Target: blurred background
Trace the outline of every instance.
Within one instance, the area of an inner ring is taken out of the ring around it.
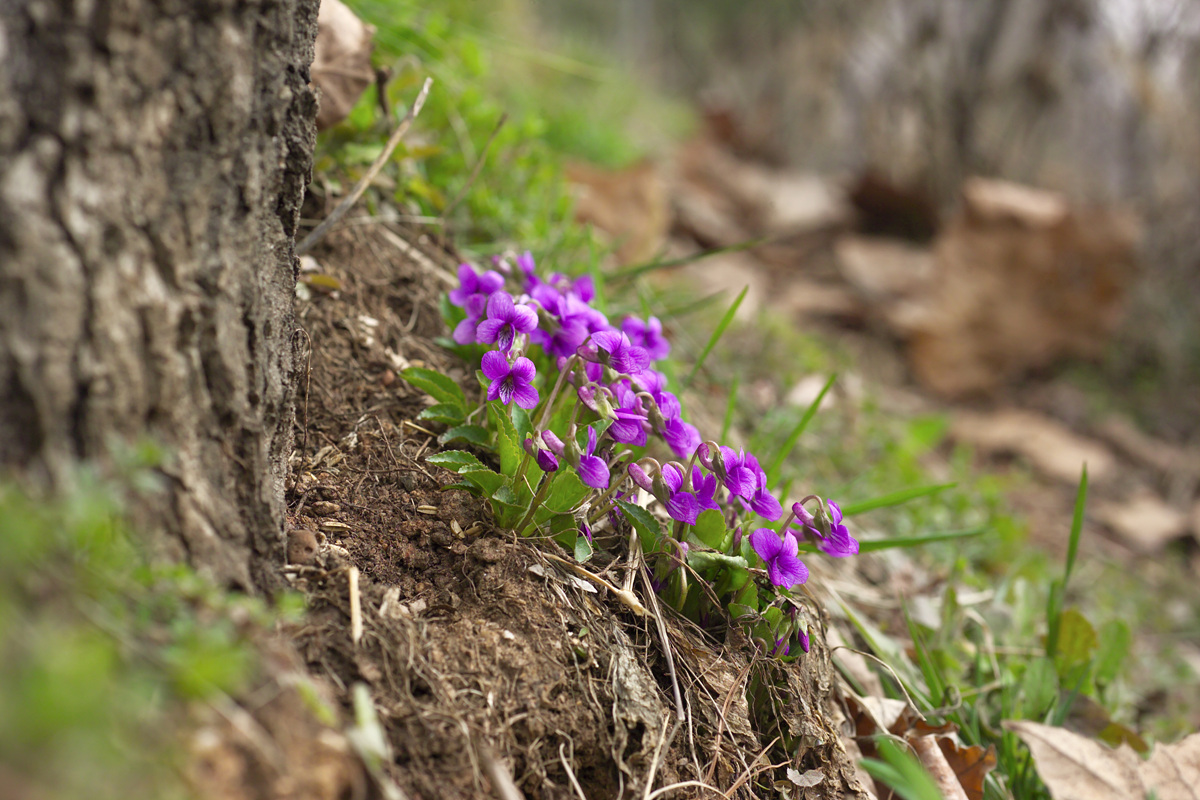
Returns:
[[[1025,199],[1064,202],[1072,222],[1008,220],[1054,238],[1074,237],[1039,269],[1059,272],[1016,292],[1076,294],[1074,299],[1041,298],[1047,320],[1032,319],[1052,354],[1086,355],[1099,369],[1085,379],[1101,381],[1123,396],[1145,426],[1162,436],[1194,440],[1200,423],[1200,237],[1200,3],[1183,0],[865,0],[853,4],[828,0],[794,3],[705,0],[533,0],[535,23],[583,51],[616,55],[634,83],[648,82],[693,104],[703,114],[703,133],[740,159],[832,179],[843,190],[859,189],[858,219],[875,214],[874,231],[933,245],[964,209],[963,188],[971,177],[997,178],[1057,194]],[[936,369],[999,369],[1010,379],[1058,361],[1048,352],[1026,354],[1013,370],[995,343],[979,347],[987,365],[968,365],[948,355]],[[1050,244],[1034,235],[992,260],[992,271],[1021,270],[1005,258],[1032,258]],[[934,377],[927,382],[956,394],[992,390],[999,382]],[[1072,332],[1050,330],[1064,316],[1095,317]],[[994,320],[992,334],[1004,335],[1007,323]]]

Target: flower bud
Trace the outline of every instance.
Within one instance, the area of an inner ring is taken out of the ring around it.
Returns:
[[[627,466],[627,471],[634,483],[648,492],[653,492],[653,484],[649,476],[637,462],[632,462]]]
[[[720,452],[715,443],[707,442],[701,442],[696,451],[697,458],[703,467],[710,472],[714,471],[714,462],[712,456],[713,451]]]
[[[642,403],[648,418],[655,431],[661,432],[664,428],[666,421],[660,411],[652,395],[646,392],[639,392],[636,396]]]
[[[558,458],[553,453],[548,450],[543,450],[539,449],[536,454],[536,461],[539,467],[542,471],[547,473],[557,471],[559,464]]]
[[[546,430],[540,433],[542,441],[547,448],[556,455],[562,456],[564,452],[564,443],[551,430]]]
[[[571,425],[567,432],[567,437],[565,441],[561,442],[563,449],[562,456],[566,463],[573,468],[578,468],[581,452],[576,441],[576,429],[574,425]]]

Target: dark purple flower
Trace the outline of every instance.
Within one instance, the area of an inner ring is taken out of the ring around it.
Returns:
[[[469,296],[466,301],[465,308],[467,315],[456,327],[453,333],[453,338],[456,343],[464,345],[477,343],[477,327],[486,309],[488,296],[481,293],[477,293]]]
[[[818,512],[819,520],[807,511],[801,503],[793,504],[792,510],[796,517],[799,531],[809,540],[815,542],[822,551],[832,557],[847,557],[859,554],[859,542],[849,534],[847,527],[842,523],[843,515],[839,505],[830,499],[824,502],[831,512],[827,518],[822,512]],[[822,528],[828,528],[828,535],[822,535]]]
[[[724,474],[720,475],[724,484],[731,494],[748,499],[754,496],[758,488],[758,476],[747,461],[754,456],[747,456],[743,450],[735,451],[731,448],[721,445],[720,450],[723,458]]]
[[[527,453],[533,456],[540,469],[544,472],[553,472],[557,470],[559,465],[558,457],[554,453],[547,449],[537,446],[533,437],[526,437],[523,443],[523,447]]]
[[[475,295],[482,295],[484,300],[504,285],[504,278],[499,272],[489,271],[480,276],[469,264],[461,264],[458,269],[458,275],[461,285],[448,293],[448,298],[452,304],[466,309],[469,298]]]
[[[798,542],[791,533],[785,533],[782,539],[775,531],[769,528],[759,528],[750,535],[751,544],[756,553],[766,562],[768,576],[772,584],[779,587],[788,588],[806,582],[808,577],[808,570],[798,557]]]
[[[712,474],[705,475],[699,466],[692,466],[692,485],[700,510],[721,510],[719,505],[714,498],[717,485],[717,477]]]
[[[615,418],[607,430],[609,436],[615,441],[636,446],[645,446],[648,441],[644,427],[645,417],[629,410],[617,408],[614,412]]]
[[[510,349],[517,333],[530,333],[537,328],[537,313],[527,306],[515,304],[511,296],[506,292],[493,293],[487,304],[487,320],[479,323],[477,331],[479,343],[497,343],[499,349],[506,352]]]
[[[610,474],[608,466],[603,459],[594,455],[597,441],[597,437],[593,426],[587,426],[587,446],[580,457],[578,467],[578,474],[585,485],[598,489],[608,489],[610,481]]]
[[[804,653],[808,653],[810,649],[810,639],[806,630],[798,630],[797,635],[800,646]]]
[[[670,351],[670,344],[662,334],[662,324],[656,317],[652,316],[645,321],[631,316],[625,318],[622,324],[622,330],[633,344],[643,347],[647,352],[651,360],[658,360],[666,357]]]
[[[701,443],[700,436],[697,427],[676,418],[665,421],[661,434],[676,456],[682,459],[689,459]]]
[[[626,334],[611,330],[602,330],[592,334],[591,341],[580,348],[579,355],[586,360],[603,363],[619,373],[633,375],[639,373],[649,365],[649,356],[644,348],[633,345]]]
[[[683,490],[683,468],[671,463],[662,466],[660,474],[664,483],[669,490],[669,494],[664,503],[670,517],[680,522],[695,525],[700,509],[695,496],[690,492]]]
[[[481,367],[483,373],[491,382],[487,390],[487,397],[490,402],[499,399],[506,405],[514,401],[519,406],[528,410],[537,406],[540,398],[538,392],[531,384],[536,373],[534,364],[529,358],[519,357],[510,365],[504,354],[498,351],[490,351],[483,356]]]

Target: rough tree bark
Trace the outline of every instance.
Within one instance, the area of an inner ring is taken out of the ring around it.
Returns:
[[[0,471],[16,471],[46,485],[62,485],[80,458],[103,458],[112,441],[149,437],[167,446],[166,490],[138,504],[134,515],[161,552],[188,561],[229,585],[271,591],[283,556],[282,482],[290,447],[296,346],[291,308],[297,263],[292,247],[303,191],[310,172],[316,101],[308,80],[319,0],[0,0]]]

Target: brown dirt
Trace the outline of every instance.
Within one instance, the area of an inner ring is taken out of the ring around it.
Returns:
[[[787,668],[764,662],[744,640],[715,641],[681,619],[663,615],[670,660],[654,616],[642,618],[594,584],[574,576],[544,556],[558,545],[518,540],[510,532],[494,529],[486,503],[450,486],[453,475],[423,460],[438,449],[434,430],[412,420],[429,401],[395,374],[407,364],[424,364],[470,383],[470,372],[432,341],[445,333],[436,306],[449,262],[404,256],[392,235],[374,226],[351,225],[333,233],[315,254],[321,270],[342,288],[298,301],[297,314],[311,343],[297,413],[296,450],[287,496],[290,526],[326,534],[315,564],[288,567],[294,588],[306,594],[310,609],[304,623],[285,633],[314,680],[351,721],[354,685],[367,686],[392,756],[366,784],[356,759],[334,781],[322,759],[286,759],[294,782],[285,786],[256,779],[240,760],[206,759],[204,768],[221,780],[198,782],[214,796],[382,797],[388,781],[404,796],[418,798],[508,797],[506,785],[531,798],[643,796],[647,787],[699,780],[732,797],[763,796],[788,768],[823,771],[823,781],[796,794],[811,799],[861,796],[855,768],[842,743],[843,716],[833,702],[830,654],[819,634],[809,655]],[[763,720],[746,705],[746,685],[751,673],[771,678],[774,715]],[[622,553],[598,553],[587,568],[620,586],[629,572]],[[351,572],[358,570],[363,635],[352,641]],[[713,792],[685,782],[671,797],[711,796]],[[258,719],[270,739],[280,735],[282,726]],[[791,754],[781,750],[780,734],[797,744]]]

